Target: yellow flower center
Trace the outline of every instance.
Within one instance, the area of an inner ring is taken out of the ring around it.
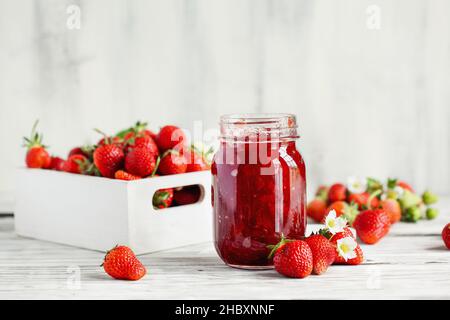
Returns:
[[[342,252],[347,253],[350,251],[351,251],[349,247],[350,246],[348,246],[345,244],[341,244],[340,249],[341,247]]]
[[[330,220],[328,223],[328,226],[332,228],[335,226],[335,221],[334,220]]]

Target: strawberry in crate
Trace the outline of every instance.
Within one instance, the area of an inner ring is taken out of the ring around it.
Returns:
[[[71,149],[66,160],[59,157],[51,157],[47,151],[47,147],[42,144],[42,135],[36,132],[37,120],[33,127],[31,137],[24,140],[28,149],[26,160],[27,166],[31,168],[39,168],[55,170],[75,174],[92,175],[121,180],[129,181],[158,176],[169,175],[208,170],[210,169],[212,149],[207,149],[200,143],[188,145],[186,133],[179,127],[172,125],[163,126],[157,134],[147,128],[147,123],[139,121],[132,126],[120,131],[114,135],[108,135],[98,129],[94,130],[102,136],[95,145],[76,146]],[[176,188],[168,188],[157,191],[153,198],[153,204],[155,208],[165,208],[174,205],[182,205],[198,202],[201,193],[198,185]]]
[[[30,137],[24,137],[24,144],[23,146],[27,148],[26,159],[26,164],[28,168],[34,168],[49,169],[52,164],[52,159],[50,155],[47,150],[47,146],[43,145],[42,141],[44,136],[36,131],[38,123],[38,120],[33,125]],[[55,168],[57,166],[55,163]]]
[[[421,195],[416,193],[410,184],[400,180],[388,178],[385,184],[378,179],[370,178],[361,179],[350,177],[346,183],[336,183],[330,186],[320,186],[317,191],[315,197],[307,206],[307,215],[316,222],[323,222],[326,215],[333,209],[338,216],[342,216],[355,228],[359,238],[366,244],[375,244],[388,233],[391,225],[399,221],[416,222],[422,219],[434,219],[438,214],[438,210],[432,206],[438,201],[438,197],[430,191],[426,191]]]

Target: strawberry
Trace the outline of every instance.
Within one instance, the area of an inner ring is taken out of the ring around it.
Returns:
[[[75,154],[71,156],[70,156],[67,161],[64,162],[63,167],[63,171],[71,173],[79,174],[83,174],[86,170],[89,165],[89,161],[88,160],[84,155],[79,154]]]
[[[335,183],[337,184],[333,184],[328,191],[328,198],[330,202],[341,201],[345,200],[346,198],[346,194],[347,190],[345,186],[344,185],[340,183]]]
[[[449,250],[450,248],[450,223],[448,223],[444,228],[442,231],[442,238],[444,242],[444,243]]]
[[[64,162],[65,162],[62,158],[53,156],[51,158],[51,163],[49,167],[49,169],[59,171],[64,171]]]
[[[168,125],[161,128],[157,136],[156,141],[161,152],[171,149],[175,149],[180,151],[187,139],[185,134],[178,126]]]
[[[390,219],[390,223],[393,224],[401,220],[402,212],[400,205],[397,200],[393,199],[387,199],[382,201],[381,200],[380,207],[389,215]]]
[[[114,175],[115,179],[131,181],[132,180],[137,180],[142,178],[139,176],[134,175],[123,170],[117,170]]]
[[[364,193],[355,193],[349,194],[348,199],[347,197],[347,202],[357,204],[359,209],[363,209],[368,207],[369,197],[370,199],[370,194],[366,192],[362,192]],[[379,201],[377,197],[372,197],[371,204],[371,208],[377,208],[379,205]]]
[[[324,273],[328,268],[335,260],[336,256],[336,249],[334,245],[325,237],[319,234],[315,234],[308,237],[305,241],[309,246],[312,252],[313,256],[313,272],[318,275]]]
[[[187,166],[185,157],[179,152],[173,149],[169,149],[162,155],[158,169],[159,172],[163,175],[179,174],[186,172]]]
[[[201,191],[199,186],[198,185],[194,185],[192,186],[186,186],[179,190],[175,190],[174,195],[174,201],[179,205],[185,205],[192,204],[198,202],[199,199],[201,195]]]
[[[282,238],[279,244],[274,247],[269,258],[274,254],[273,260],[274,266],[277,272],[285,276],[295,278],[303,278],[309,276],[313,269],[313,254],[307,242],[300,240],[293,241]]]
[[[152,203],[155,208],[163,209],[164,208],[170,207],[173,201],[174,197],[174,192],[173,188],[167,188],[165,189],[161,189],[156,191],[153,197]]]
[[[412,187],[407,183],[403,181],[398,181],[396,182],[397,186],[398,186],[411,192],[414,193],[414,191]]]
[[[30,138],[24,137],[24,147],[27,147],[26,162],[27,167],[32,168],[39,168],[46,169],[50,168],[51,164],[51,158],[44,145],[42,143],[43,135],[36,132],[36,128],[38,124],[38,121],[36,121],[33,126]]]
[[[186,151],[184,155],[186,159],[187,165],[186,173],[187,172],[191,172],[208,170],[210,169],[210,165],[203,155],[197,151],[193,149],[192,150]]]
[[[356,204],[348,204],[344,201],[336,201],[331,204],[326,210],[326,216],[331,210],[335,210],[336,214],[336,217],[343,216],[344,216],[351,226],[358,213],[359,212]]]
[[[384,210],[380,209],[373,210],[366,210],[361,212],[356,218],[353,224],[353,226],[356,230],[358,236],[364,243],[369,244],[375,244],[389,232],[390,226],[390,216]]]
[[[338,240],[350,237],[355,240],[353,233],[349,228],[345,228],[344,231],[336,234],[331,237],[330,242],[335,246],[336,250],[336,256],[335,260],[333,264],[352,265],[356,265],[361,264],[364,260],[363,252],[360,246],[356,245],[355,251],[356,255],[356,257],[346,260],[342,257],[337,249],[337,246]]]
[[[146,268],[142,264],[137,258],[134,253],[131,249],[125,246],[117,246],[107,252],[102,265],[106,273],[112,277],[116,279],[125,280],[138,280],[142,278],[146,273]]]
[[[125,160],[125,167],[126,171],[134,175],[145,177],[149,176],[155,171],[156,165],[156,158],[157,154],[153,153],[150,149],[144,146],[139,147],[132,148],[127,154]]]
[[[344,211],[348,205],[345,201],[336,201],[332,203],[328,206],[326,210],[327,213],[331,211],[331,210],[335,210],[336,214],[336,217],[338,217],[344,214]]]
[[[123,139],[128,152],[135,147],[146,147],[150,149],[150,151],[156,155],[160,152],[158,151],[158,147],[155,141],[155,134],[149,130],[146,129],[148,123],[142,123],[138,121],[134,126],[126,130],[119,134],[119,137],[123,135]]]
[[[96,129],[96,131],[104,135],[104,137],[97,142],[97,147],[103,146],[108,144],[112,144],[117,146],[121,148],[123,148],[124,144],[124,142],[122,138],[117,136],[111,137],[110,137],[106,135],[102,132]]]
[[[317,198],[316,198],[309,203],[307,207],[307,215],[314,220],[319,223],[321,223],[324,219],[327,211],[327,206],[325,201],[321,199]]]
[[[159,152],[158,148],[154,140],[150,136],[142,134],[141,134],[133,136],[127,139],[126,138],[127,151],[129,152],[133,149],[139,147],[143,147],[148,149],[150,153],[152,153],[155,157],[158,156]]]
[[[123,150],[118,145],[112,144],[105,144],[96,148],[93,155],[94,162],[99,171],[102,176],[112,178],[114,177],[115,172],[122,168],[124,161],[125,156]]]
[[[144,129],[144,134],[150,137],[156,142],[157,134],[156,134],[152,131],[148,129],[146,129],[145,131]]]

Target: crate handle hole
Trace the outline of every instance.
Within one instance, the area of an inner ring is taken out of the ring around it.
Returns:
[[[205,191],[202,185],[197,184],[195,185],[189,185],[170,188],[166,188],[157,190],[153,195],[152,203],[155,210],[162,210],[173,207],[178,207],[182,206],[195,204],[203,201],[205,195]]]

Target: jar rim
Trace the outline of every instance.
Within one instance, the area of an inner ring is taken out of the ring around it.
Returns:
[[[242,114],[236,113],[234,114],[225,114],[220,117],[221,133],[221,140],[227,140],[238,137],[245,137],[253,135],[262,136],[260,135],[265,135],[272,140],[298,139],[296,117],[294,114],[284,113],[244,113]]]
[[[226,114],[221,116],[220,119],[221,123],[230,124],[279,124],[283,122],[283,120],[289,120],[290,118],[292,124],[296,124],[296,117],[294,114],[284,113],[235,113],[231,114]]]

